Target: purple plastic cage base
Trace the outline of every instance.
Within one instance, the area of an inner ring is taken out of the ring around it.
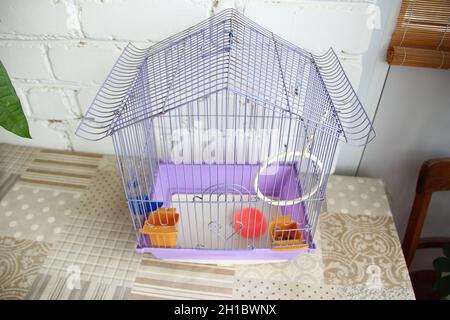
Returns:
[[[256,195],[253,184],[256,173],[260,165],[244,164],[231,165],[223,164],[176,164],[160,163],[158,172],[153,187],[153,200],[160,201],[164,203],[163,207],[170,207],[172,194],[210,194],[219,193],[220,191],[232,194],[238,194],[235,189],[227,189],[226,186],[238,185],[250,195]],[[301,187],[298,181],[298,173],[294,164],[279,165],[271,174],[260,175],[258,185],[261,192],[266,195],[277,197],[281,200],[295,199],[301,196]],[[291,206],[282,207],[281,211],[284,216],[290,215],[299,225],[299,229],[308,223],[303,203],[299,203]],[[212,189],[213,186],[220,186],[225,187],[222,189]]]
[[[239,250],[220,250],[198,249],[157,248],[146,247],[142,248],[136,247],[136,253],[150,253],[155,257],[162,260],[182,260],[191,261],[195,260],[214,261],[265,261],[291,260],[304,253],[315,253],[316,251],[314,244],[309,248],[293,250],[277,250],[267,249]]]
[[[161,162],[153,184],[153,190],[152,201],[163,201],[163,207],[171,207],[172,194],[217,194],[221,193],[238,194],[244,189],[248,195],[256,195],[253,185],[256,173],[259,169],[259,165],[240,164],[236,165],[218,164],[175,164]],[[297,249],[272,250],[272,248],[265,248],[222,250],[218,249],[166,248],[141,247],[137,245],[136,252],[141,253],[148,252],[161,259],[193,260],[288,260],[293,258],[302,252],[314,252],[315,250],[310,231],[303,231],[305,240],[309,244],[309,248]],[[262,193],[282,200],[298,198],[302,194],[296,166],[292,163],[278,166],[271,174],[261,174],[258,185]],[[291,216],[298,224],[299,230],[309,223],[303,202],[291,206],[281,207],[281,216]],[[234,188],[227,189],[227,186],[239,185],[242,189],[238,190]],[[141,244],[146,243],[145,236],[141,235]],[[221,187],[216,189],[216,185]]]

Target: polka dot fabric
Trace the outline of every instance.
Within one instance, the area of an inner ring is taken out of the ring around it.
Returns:
[[[326,192],[326,203],[328,212],[351,214],[360,214],[380,216],[392,216],[384,183],[380,179],[342,176],[330,176]]]
[[[78,211],[84,215],[115,218],[129,217],[129,210],[124,193],[121,179],[118,170],[114,171],[108,171],[102,170],[97,172],[93,179],[94,183],[91,184],[80,201]]]
[[[256,300],[334,300],[340,298],[338,297],[335,286],[325,285],[321,285],[305,284],[293,282],[283,281],[257,280],[255,279],[236,279],[233,294],[233,299]]]
[[[58,191],[38,188],[34,188],[18,184],[16,184],[4,197],[0,202],[0,216],[1,214],[0,234],[18,239],[25,239],[37,241],[53,242],[66,222],[68,217],[72,212],[71,208],[75,207],[80,193],[74,192]]]

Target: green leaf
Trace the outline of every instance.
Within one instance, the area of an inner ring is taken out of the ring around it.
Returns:
[[[448,243],[444,245],[443,248],[443,252],[446,257],[450,258],[450,243]]]
[[[20,101],[9,78],[5,68],[0,61],[0,126],[17,135],[26,138],[31,138],[27,121],[22,109]]]
[[[435,270],[441,273],[448,272],[450,272],[450,259],[445,257],[438,257],[440,258],[436,258],[433,262],[433,266]]]
[[[433,290],[438,296],[442,298],[447,296],[450,295],[450,275],[449,275],[439,279],[433,286]]]

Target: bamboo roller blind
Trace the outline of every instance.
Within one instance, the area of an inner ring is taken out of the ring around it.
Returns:
[[[387,56],[387,60],[390,64],[443,69],[450,69],[450,0],[403,0],[397,21],[397,25],[392,36]]]

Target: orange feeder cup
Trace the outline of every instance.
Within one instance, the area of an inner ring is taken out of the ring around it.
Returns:
[[[157,210],[152,212],[149,216],[143,228],[138,229],[140,233],[148,236],[152,247],[164,247],[162,248],[176,247],[177,241],[177,225],[179,218],[179,214],[177,213],[175,208],[161,208]]]
[[[292,220],[290,216],[279,216],[272,220],[269,227],[270,231],[271,238],[273,242],[273,250],[296,250],[306,248],[309,246],[303,242],[302,234],[296,221]]]

